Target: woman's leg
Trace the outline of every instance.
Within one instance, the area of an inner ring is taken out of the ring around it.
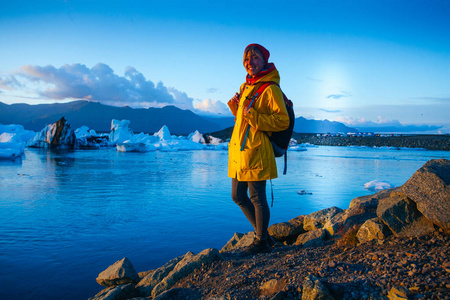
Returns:
[[[255,208],[253,204],[250,200],[247,194],[248,186],[248,182],[241,182],[233,178],[232,181],[232,198],[235,203],[239,206],[253,227],[256,232],[257,230],[257,224],[255,218]]]
[[[252,182],[248,182],[249,193],[250,197],[254,211],[254,217],[256,225],[255,227],[256,235],[259,240],[268,240],[268,232],[267,230],[270,218],[270,210],[267,202],[266,191],[266,181],[254,181]]]

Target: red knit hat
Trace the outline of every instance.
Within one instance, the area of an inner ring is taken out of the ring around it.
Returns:
[[[254,43],[255,44],[250,44],[245,48],[244,53],[246,52],[249,47],[253,46],[257,48],[262,54],[266,64],[268,63],[268,58],[269,60],[270,53],[266,48],[261,45]]]

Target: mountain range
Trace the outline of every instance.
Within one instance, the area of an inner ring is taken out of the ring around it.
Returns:
[[[80,100],[66,103],[41,104],[37,105],[21,104],[7,104],[0,102],[0,124],[6,125],[11,124],[22,124],[26,130],[40,131],[47,125],[55,122],[64,116],[72,128],[76,129],[84,125],[99,132],[110,132],[112,119],[130,120],[130,128],[136,133],[143,132],[150,133],[157,132],[162,126],[167,125],[172,134],[187,134],[197,130],[203,133],[209,133],[219,131],[233,126],[235,117],[223,117],[217,118],[201,116],[189,110],[183,110],[173,106],[168,106],[161,108],[154,108],[140,109],[128,107],[118,107],[105,105],[95,102]],[[299,116],[295,121],[294,131],[300,133],[318,133],[357,132],[356,129],[348,127],[341,123],[328,121],[308,120]]]

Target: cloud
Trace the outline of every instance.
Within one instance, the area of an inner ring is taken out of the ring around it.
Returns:
[[[208,93],[214,93],[218,92],[219,89],[217,88],[209,88],[205,91]]]
[[[326,97],[328,99],[333,99],[337,100],[341,98],[344,98],[352,96],[348,93],[344,91],[343,91],[339,94],[331,94]]]
[[[184,93],[172,88],[165,87],[162,82],[158,82],[156,85],[133,67],[126,67],[123,77],[118,75],[107,64],[99,63],[90,68],[82,64],[63,65],[60,69],[50,65],[46,66],[37,66],[27,65],[22,67],[20,71],[5,77],[0,78],[0,88],[11,90],[20,90],[35,93],[41,98],[54,100],[73,99],[81,99],[91,101],[97,101],[106,104],[119,106],[128,105],[132,107],[159,107],[171,105],[186,109],[192,109],[193,100]]]
[[[197,113],[201,114],[214,115],[220,114],[223,115],[229,115],[231,114],[229,109],[227,105],[222,102],[217,100],[206,99],[202,101],[194,103],[194,107]]]
[[[330,110],[324,109],[320,109],[318,110],[323,111],[329,113],[339,113],[342,111],[340,110]]]

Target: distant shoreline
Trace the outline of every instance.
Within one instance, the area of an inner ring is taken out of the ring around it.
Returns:
[[[294,133],[292,137],[300,143],[309,143],[314,145],[335,146],[357,146],[380,147],[416,148],[421,148],[429,150],[437,150],[450,151],[450,135],[416,135],[394,136],[380,136],[358,137],[348,137],[326,136],[317,136],[316,134],[304,133]]]

